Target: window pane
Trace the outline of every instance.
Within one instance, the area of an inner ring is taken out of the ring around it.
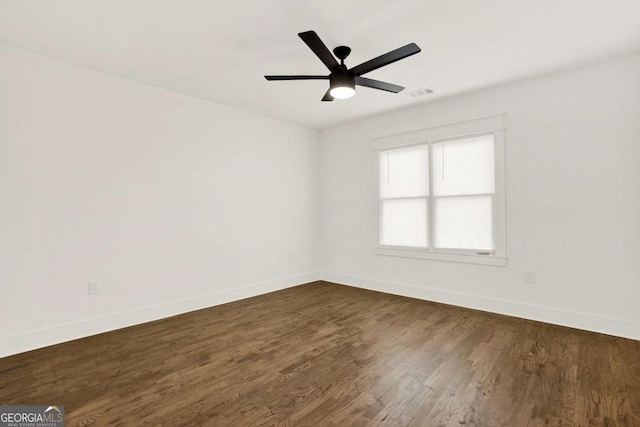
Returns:
[[[435,248],[464,249],[494,250],[493,237],[493,217],[492,196],[464,196],[462,197],[452,197],[436,198],[435,205]]]
[[[494,152],[493,135],[482,136],[440,143],[434,143],[432,147],[434,191],[436,196],[445,195],[464,195],[488,193],[494,193]]]
[[[381,200],[380,244],[385,245],[389,245],[419,247],[427,247],[427,203],[425,198],[418,198],[414,199],[401,199]]]
[[[429,190],[428,173],[428,146],[423,146],[413,147],[381,152],[379,156],[380,184],[380,194],[382,198],[409,197],[417,197],[426,196]]]

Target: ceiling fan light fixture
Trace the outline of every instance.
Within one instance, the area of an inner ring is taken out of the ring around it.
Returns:
[[[330,95],[335,98],[338,99],[346,99],[351,97],[355,94],[355,90],[353,87],[345,86],[336,86],[338,87],[333,87],[330,91]]]
[[[329,92],[332,97],[338,99],[346,99],[352,97],[355,93],[355,77],[347,73],[334,73],[330,78],[330,90]]]

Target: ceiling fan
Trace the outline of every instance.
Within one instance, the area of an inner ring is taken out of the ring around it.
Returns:
[[[355,85],[363,86],[395,93],[402,91],[405,87],[363,77],[362,75],[420,52],[421,50],[415,43],[411,43],[349,69],[344,65],[344,60],[349,56],[351,49],[346,46],[338,46],[333,50],[335,58],[330,52],[326,46],[314,31],[308,31],[297,34],[326,66],[330,72],[329,76],[317,75],[265,75],[266,80],[272,81],[285,80],[330,80],[330,86],[321,101],[332,101],[336,98],[345,99],[355,95]],[[337,62],[336,57],[341,61]]]

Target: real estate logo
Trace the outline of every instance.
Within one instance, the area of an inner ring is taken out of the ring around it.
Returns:
[[[0,406],[0,427],[64,427],[64,406]]]

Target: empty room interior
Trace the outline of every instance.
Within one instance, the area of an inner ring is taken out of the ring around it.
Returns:
[[[640,0],[408,1],[135,1],[0,0],[0,426],[459,426],[551,427],[640,426]]]

